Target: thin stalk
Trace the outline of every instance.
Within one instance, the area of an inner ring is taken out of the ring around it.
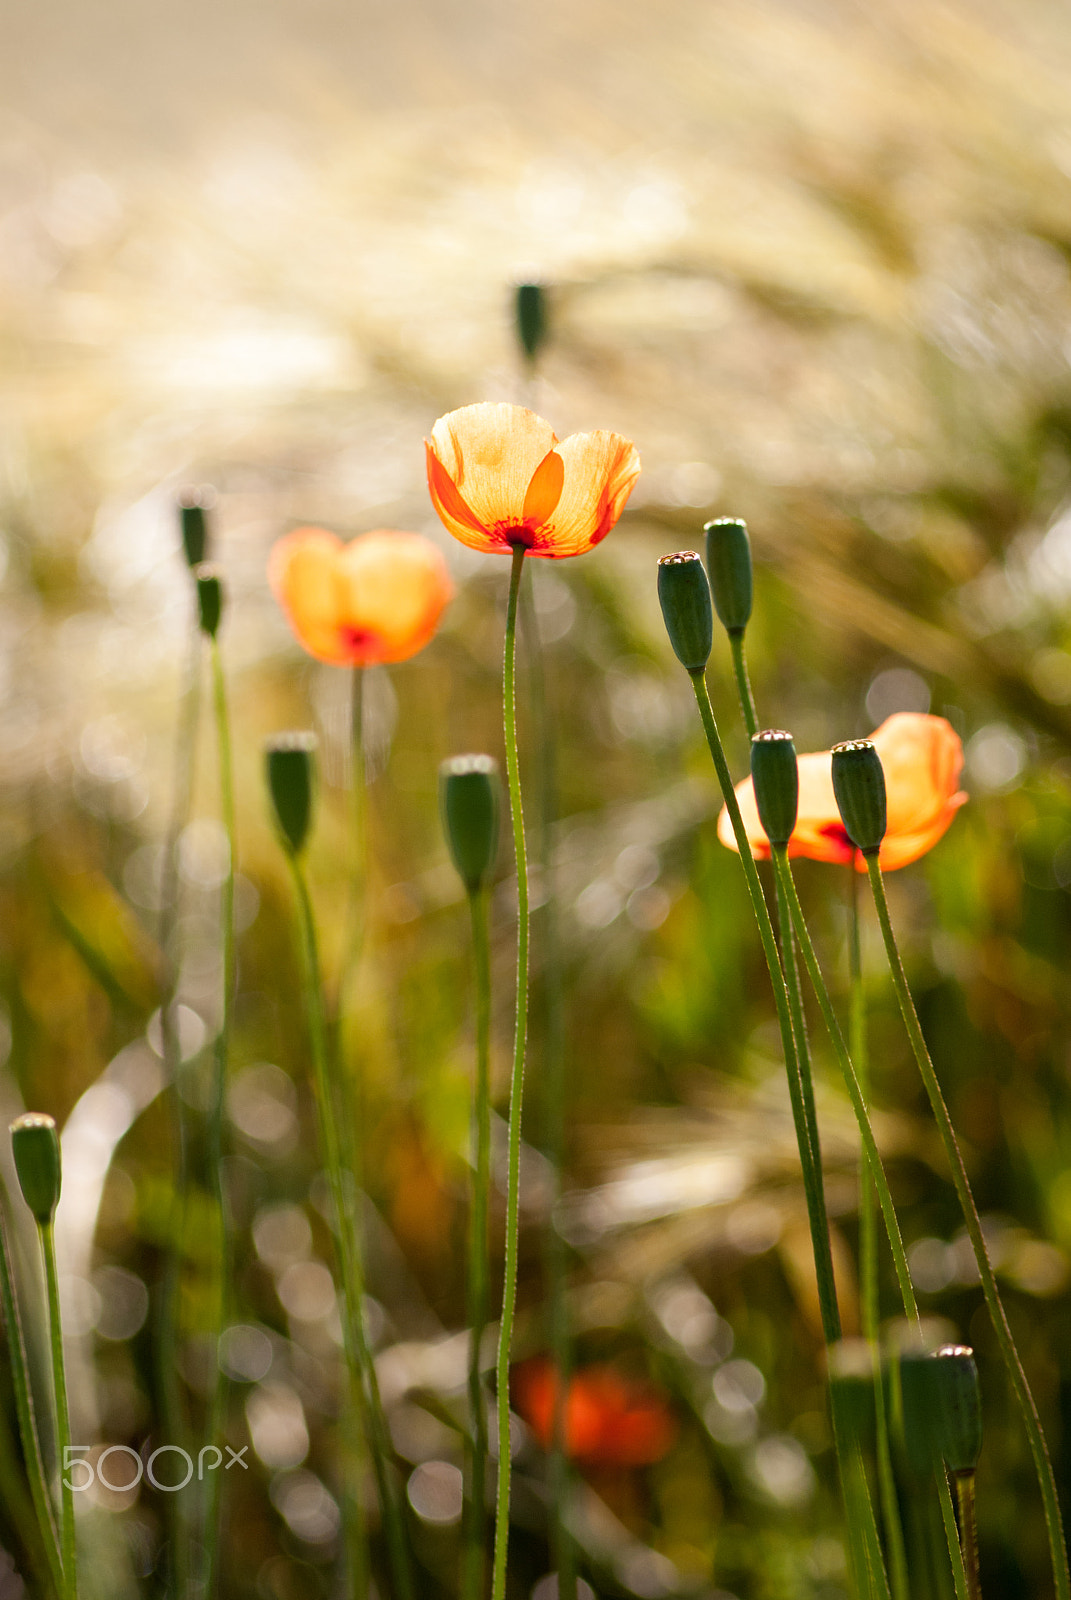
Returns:
[[[219,1358],[220,1341],[226,1322],[233,1270],[231,1241],[223,1183],[223,1125],[236,976],[235,882],[237,836],[230,723],[221,652],[217,637],[210,642],[213,707],[217,741],[220,812],[228,843],[228,865],[221,892],[222,972],[222,1014],[214,1045],[212,1090],[207,1131],[207,1162],[219,1233],[219,1290],[213,1343],[214,1359],[208,1413],[208,1442],[221,1451],[227,1404],[227,1378]],[[215,1595],[218,1578],[222,1501],[221,1471],[208,1473],[205,1509],[203,1591],[208,1600]]]
[[[759,730],[758,716],[748,673],[743,630],[732,630],[728,634],[738,695],[744,722],[749,739],[753,738]]]
[[[550,1170],[549,1221],[544,1240],[544,1259],[549,1305],[549,1344],[555,1377],[548,1458],[551,1558],[557,1581],[557,1600],[577,1600],[577,1578],[574,1542],[567,1523],[572,1471],[565,1445],[565,1408],[572,1366],[569,1310],[567,1298],[567,1246],[555,1221],[562,1195],[567,1098],[564,993],[553,848],[553,826],[557,809],[554,718],[548,711],[547,680],[531,583],[521,591],[519,609],[522,637],[529,646],[530,699],[537,763],[537,835],[543,904],[536,924],[538,940],[541,933],[542,1023],[540,1074],[543,1085],[544,1142]]]
[[[171,947],[178,914],[178,840],[190,814],[201,707],[202,635],[195,619],[190,636],[184,700],[176,728],[173,761],[171,807],[165,841],[161,885],[162,908],[158,933],[166,974],[160,1009],[161,1041],[172,1144],[172,1187],[161,1289],[155,1329],[154,1348],[164,1441],[181,1446],[188,1444],[187,1420],[182,1402],[179,1356],[180,1293],[185,1249],[187,1203],[190,1187],[190,1144],[186,1110],[177,1086],[182,1064],[176,1005],[179,964]],[[170,1497],[171,1560],[169,1566],[169,1588],[174,1600],[185,1600],[189,1585],[189,1533],[186,1496],[180,1493]]]
[[[875,1141],[863,1094],[842,1034],[804,917],[785,846],[774,848],[772,853],[776,875],[782,880],[799,944],[849,1095],[856,1118],[864,1150],[875,1185],[889,1241],[905,1313],[909,1320],[919,1322],[919,1312],[895,1209]]]
[[[343,1299],[342,1316],[344,1349],[351,1392],[361,1395],[397,1600],[414,1600],[415,1592],[402,1511],[389,1470],[391,1444],[380,1396],[364,1315],[362,1262],[352,1203],[346,1193],[339,1135],[330,1083],[328,1043],[320,962],[312,906],[304,873],[296,856],[289,856],[299,913],[303,966],[303,987],[309,1027],[320,1144],[329,1182]],[[347,1546],[354,1532],[348,1529]]]
[[[908,1035],[928,1095],[951,1171],[980,1275],[984,1298],[1026,1429],[1041,1490],[1055,1584],[1058,1600],[1071,1600],[1071,1581],[1056,1482],[1037,1408],[1018,1353],[989,1258],[979,1216],[953,1125],[913,1002],[893,930],[877,853],[867,856],[869,878],[895,989]]]
[[[799,1063],[802,1108],[810,1153],[813,1182],[821,1183],[821,1153],[813,1086],[809,1044],[790,912],[779,877],[775,873],[775,896],[782,963]]]
[[[838,1342],[842,1332],[833,1274],[831,1247],[824,1195],[820,1178],[820,1158],[815,1171],[810,1158],[810,1139],[803,1106],[803,1087],[787,989],[770,916],[744,826],[702,670],[690,673],[709,748],[732,825],[771,980],[780,1029],[803,1176],[825,1342],[827,1346]],[[883,1567],[876,1575],[866,1555],[867,1543],[877,1549],[877,1535],[870,1495],[852,1467],[852,1443],[836,1384],[830,1387],[833,1435],[846,1511],[855,1582],[859,1594],[889,1595]]]
[[[959,1533],[964,1559],[970,1600],[981,1600],[981,1590],[978,1549],[975,1492],[975,1476],[972,1471],[954,1474],[959,1526]]]
[[[498,1457],[492,1600],[504,1600],[508,1554],[511,1462],[510,1445],[509,1368],[517,1285],[519,1240],[519,1191],[522,1107],[528,999],[529,890],[515,717],[515,655],[517,610],[525,547],[519,544],[513,550],[504,644],[503,689],[504,738],[517,879],[518,916],[515,1027],[510,1093],[507,1195],[503,1294],[497,1360],[497,1407]]]
[[[364,751],[365,668],[351,668],[350,729],[350,765],[349,924],[338,981],[333,1034],[336,1070],[332,1077],[343,1167],[353,1175],[355,1201],[359,1204],[363,1182],[363,1155],[358,1129],[364,1127],[364,1108],[359,1075],[348,1070],[345,1055],[346,1030],[345,1021],[364,947],[368,875],[367,778]],[[365,1513],[359,1490],[369,1446],[357,1393],[351,1388],[343,1404],[342,1427],[349,1459],[343,1478],[345,1540],[344,1549],[348,1590],[357,1600],[365,1600],[371,1589],[370,1559]],[[355,1223],[358,1257],[363,1260],[360,1216]]]
[[[877,1193],[869,1164],[864,1158],[860,1173],[860,1197],[859,1202],[861,1323],[862,1335],[873,1351],[877,1473],[894,1600],[911,1600],[905,1546],[892,1462],[879,1341],[880,1319],[880,1291],[878,1265],[878,1226]],[[859,909],[858,879],[854,859],[849,864],[850,901],[849,940],[850,994],[849,1049],[865,1104],[869,1097],[870,1083],[866,998],[863,980]]]
[[[0,1215],[0,1293],[19,1431],[28,1482],[53,1587],[57,1595],[64,1593],[61,1553],[37,1427],[32,1389],[30,1385],[24,1336],[15,1293],[5,1225]]]
[[[956,1595],[956,1600],[971,1600],[963,1554],[947,1475],[943,1463],[939,1462],[936,1469],[936,1480],[942,1520],[951,1563]]]
[[[50,1349],[56,1417],[56,1432],[61,1505],[61,1539],[64,1600],[77,1600],[78,1586],[74,1499],[69,1474],[71,1438],[55,1248],[54,1223],[39,1223],[38,1229],[44,1263],[48,1305]]]
[[[470,1412],[468,1527],[466,1536],[463,1593],[467,1600],[481,1600],[484,1590],[484,1554],[486,1527],[486,1476],[488,1449],[487,1413],[481,1369],[481,1348],[490,1313],[488,1221],[491,1174],[490,1027],[491,996],[488,895],[483,889],[469,895],[472,930],[476,1003],[476,1072],[472,1110],[472,1137],[474,1172],[469,1237],[468,1316],[471,1333],[468,1380]]]

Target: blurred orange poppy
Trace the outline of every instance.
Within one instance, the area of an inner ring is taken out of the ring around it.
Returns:
[[[563,1411],[564,1450],[570,1457],[600,1465],[639,1466],[660,1460],[671,1448],[677,1433],[677,1422],[660,1390],[628,1378],[608,1365],[593,1365],[574,1373],[570,1379]],[[539,1356],[516,1367],[512,1379],[513,1400],[518,1410],[543,1448],[551,1448],[558,1383],[557,1370],[548,1359]]]
[[[485,403],[465,407],[438,419],[426,444],[428,484],[433,502],[445,526],[460,542],[483,552],[510,553],[520,544],[534,557],[560,558],[582,554],[600,542],[615,524],[641,470],[636,446],[618,434],[602,431],[573,435],[560,443],[548,423],[529,410],[514,405]]]
[[[316,659],[339,666],[364,666],[402,661],[418,653],[431,639],[454,590],[443,554],[431,541],[415,533],[379,530],[363,534],[346,544],[326,530],[308,527],[295,530],[278,541],[271,552],[268,571],[270,585],[300,644]]]
[[[942,836],[968,795],[957,788],[963,760],[961,739],[944,718],[920,713],[895,713],[870,736],[878,750],[885,776],[887,795],[887,831],[878,856],[883,870],[905,867],[927,852]],[[799,806],[797,823],[788,846],[788,853],[823,861],[846,863],[856,857],[857,870],[866,871],[865,860],[855,852],[842,823],[833,790],[831,750],[799,757]],[[769,844],[760,822],[750,778],[735,788],[753,855],[763,859],[770,857]],[[719,839],[732,849],[737,849],[727,811],[723,807],[718,824]]]

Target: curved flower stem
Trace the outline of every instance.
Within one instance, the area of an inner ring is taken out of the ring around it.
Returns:
[[[984,1298],[1028,1435],[1043,1501],[1057,1600],[1071,1600],[1071,1581],[1056,1482],[1036,1405],[1018,1353],[989,1258],[979,1216],[953,1125],[924,1037],[901,960],[891,922],[882,874],[876,853],[867,857],[869,878],[896,993],[911,1045],[928,1094],[951,1171],[981,1279]]]
[[[467,1600],[481,1600],[484,1590],[484,1553],[486,1526],[486,1476],[488,1445],[487,1415],[481,1369],[481,1349],[489,1315],[488,1219],[490,1186],[491,1118],[490,1093],[490,958],[487,890],[478,890],[469,896],[475,969],[477,1065],[472,1111],[472,1135],[474,1174],[469,1240],[468,1318],[470,1326],[469,1397],[472,1430],[469,1445],[469,1493],[463,1593]]]
[[[26,1474],[54,1590],[57,1595],[64,1593],[62,1564],[57,1531],[41,1449],[28,1370],[24,1336],[15,1293],[5,1224],[0,1215],[0,1300],[7,1337],[7,1350]]]
[[[213,705],[217,739],[221,817],[228,841],[228,869],[222,886],[221,907],[223,986],[221,1022],[215,1039],[212,1090],[207,1129],[207,1161],[219,1232],[219,1292],[213,1342],[214,1352],[207,1432],[208,1443],[222,1451],[228,1389],[227,1378],[219,1359],[220,1340],[226,1323],[230,1286],[233,1274],[231,1236],[227,1218],[222,1169],[224,1111],[236,975],[235,884],[237,840],[230,724],[221,652],[216,636],[210,642]],[[203,1592],[207,1600],[212,1600],[217,1587],[221,1520],[221,1471],[208,1473],[204,1530]]]
[[[979,1569],[975,1493],[975,1476],[973,1472],[954,1474],[959,1522],[959,1534],[964,1556],[969,1600],[981,1600],[981,1590]]]
[[[780,1029],[803,1176],[825,1342],[828,1347],[841,1339],[841,1324],[834,1282],[831,1247],[819,1159],[812,1154],[804,1107],[802,1078],[787,989],[770,916],[739,808],[702,670],[690,673],[709,748],[732,825],[771,980]],[[839,1385],[830,1385],[832,1427],[842,1491],[844,1497],[855,1582],[858,1594],[888,1597],[888,1584],[881,1563],[873,1507],[864,1481],[857,1470],[858,1451],[841,1405]],[[879,1564],[877,1573],[868,1548]]]
[[[61,1504],[61,1534],[63,1589],[65,1600],[77,1600],[78,1586],[74,1503],[69,1474],[71,1437],[65,1369],[53,1222],[38,1224],[45,1273],[48,1307],[50,1348],[56,1417],[56,1432]]]
[[[525,838],[515,720],[515,657],[517,610],[525,547],[519,544],[513,550],[504,645],[503,702],[505,752],[516,865],[518,910],[516,999],[514,1045],[510,1092],[507,1194],[503,1296],[497,1359],[497,1405],[498,1459],[492,1600],[504,1600],[508,1554],[511,1462],[510,1447],[509,1367],[518,1273],[519,1187],[522,1106],[528,995],[529,899]]]
[[[748,672],[743,631],[734,629],[728,633],[738,697],[748,737],[751,740],[759,730],[758,716]]]
[[[891,1456],[880,1347],[880,1294],[878,1268],[878,1231],[877,1192],[869,1162],[864,1160],[860,1173],[859,1222],[860,1241],[861,1331],[874,1356],[876,1455],[879,1490],[894,1600],[910,1600],[906,1551]],[[859,908],[858,877],[854,859],[849,864],[849,951],[850,985],[849,1049],[865,1105],[869,1092],[869,1057],[865,990],[863,979]]]
[[[305,876],[297,856],[289,854],[300,923],[305,998],[309,1029],[320,1143],[329,1182],[343,1299],[342,1318],[345,1357],[352,1392],[361,1396],[395,1587],[395,1600],[414,1600],[415,1593],[401,1506],[390,1476],[391,1442],[383,1410],[365,1322],[361,1254],[353,1210],[353,1197],[347,1194],[328,1066],[329,1058],[321,972],[313,911]]]

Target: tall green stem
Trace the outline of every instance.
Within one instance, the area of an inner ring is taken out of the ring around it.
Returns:
[[[869,1162],[864,1158],[860,1173],[860,1195],[859,1202],[861,1331],[872,1351],[874,1366],[876,1453],[879,1489],[894,1600],[910,1600],[906,1551],[892,1464],[880,1345],[880,1297],[878,1263],[878,1225],[877,1192]],[[865,1104],[869,1095],[869,1058],[865,988],[863,978],[859,909],[858,877],[854,857],[848,866],[850,891],[849,946],[850,988],[849,1049]]]
[[[190,1153],[186,1111],[178,1086],[182,1063],[176,1003],[179,963],[171,947],[178,915],[178,840],[190,814],[201,707],[202,636],[196,619],[191,630],[184,699],[175,734],[170,815],[164,847],[159,935],[166,975],[160,1010],[161,1041],[172,1137],[172,1186],[161,1290],[154,1337],[155,1355],[164,1439],[179,1446],[188,1444],[188,1429],[181,1396],[180,1365],[178,1357],[182,1270],[184,1261],[187,1208],[190,1185]],[[186,1494],[169,1496],[171,1558],[168,1585],[174,1600],[184,1600],[189,1586],[189,1532]]]
[[[539,1068],[543,1086],[544,1144],[550,1167],[549,1224],[545,1232],[544,1255],[549,1305],[549,1343],[555,1375],[548,1458],[551,1558],[557,1581],[557,1600],[578,1600],[575,1550],[568,1519],[572,1472],[565,1441],[565,1411],[572,1364],[567,1283],[567,1246],[555,1221],[561,1196],[565,1153],[566,1095],[566,1043],[563,980],[553,848],[553,825],[557,810],[555,719],[548,711],[547,677],[533,598],[534,583],[521,590],[519,611],[522,635],[529,646],[530,699],[537,763],[537,838],[543,902],[536,926],[537,941],[541,934],[542,1026]]]
[[[750,682],[747,666],[743,630],[730,630],[728,634],[739,701],[748,737],[753,739],[759,728],[757,711]]]
[[[825,1342],[828,1346],[838,1342],[842,1332],[834,1282],[831,1248],[819,1158],[813,1162],[804,1105],[802,1080],[788,993],[778,953],[776,939],[715,720],[702,669],[690,673],[709,748],[732,825],[771,980],[780,1029],[803,1176]],[[856,1450],[841,1403],[839,1386],[830,1385],[833,1434],[846,1513],[855,1583],[859,1595],[889,1596],[888,1585],[881,1563],[873,1509],[864,1479],[856,1469]],[[877,1552],[878,1572],[865,1552]]]
[[[866,1158],[876,1187],[889,1241],[906,1317],[915,1322],[919,1320],[918,1307],[897,1217],[874,1137],[864,1097],[842,1034],[804,917],[785,846],[773,850],[775,871],[782,883],[801,951],[845,1082],[856,1118]]]
[[[5,1223],[0,1215],[0,1300],[7,1337],[8,1355],[20,1437],[29,1487],[53,1586],[57,1595],[63,1593],[63,1576],[60,1549],[41,1449],[28,1370],[24,1336],[15,1293]]]
[[[1071,1582],[1056,1481],[1036,1405],[1018,1353],[989,1258],[979,1216],[954,1128],[924,1037],[901,960],[891,920],[880,866],[876,853],[867,856],[869,878],[896,993],[909,1039],[928,1095],[948,1161],[980,1275],[984,1298],[1027,1432],[1042,1495],[1057,1600],[1071,1600]]]
[[[208,1415],[208,1442],[222,1452],[227,1396],[227,1378],[219,1358],[220,1339],[226,1323],[230,1286],[233,1274],[231,1241],[223,1183],[223,1126],[236,974],[235,881],[237,837],[230,724],[222,659],[218,638],[212,637],[210,643],[213,704],[217,740],[220,810],[228,846],[228,865],[221,892],[222,967],[222,1013],[214,1047],[212,1091],[208,1123],[207,1154],[209,1181],[212,1188],[218,1231],[219,1288],[213,1342],[214,1357]],[[218,1577],[221,1522],[221,1471],[208,1473],[205,1508],[203,1590],[208,1600],[215,1596]]]
[[[481,889],[469,894],[474,958],[476,1005],[476,1072],[472,1108],[472,1137],[474,1172],[469,1238],[468,1315],[470,1328],[469,1381],[470,1424],[468,1517],[463,1592],[467,1600],[482,1600],[484,1589],[484,1553],[486,1526],[486,1473],[488,1449],[487,1414],[481,1368],[481,1349],[489,1315],[488,1215],[491,1174],[490,1033],[490,955],[487,891]]]
[[[327,1032],[323,1000],[323,986],[312,905],[302,867],[295,855],[290,856],[299,914],[303,963],[303,983],[309,1027],[320,1144],[328,1176],[343,1298],[342,1317],[344,1348],[351,1391],[361,1395],[397,1600],[414,1600],[413,1579],[401,1507],[390,1473],[391,1442],[383,1410],[365,1320],[363,1300],[363,1268],[351,1197],[346,1192],[340,1141],[329,1074]]]
[[[508,1164],[503,1296],[497,1359],[497,1387],[498,1459],[492,1600],[504,1600],[508,1557],[511,1459],[510,1447],[509,1370],[517,1284],[519,1239],[519,1192],[522,1108],[528,996],[529,898],[526,851],[515,720],[515,656],[517,609],[525,550],[519,543],[513,550],[504,645],[503,690],[504,738],[516,867],[518,911],[516,1000],[514,1044],[510,1091]]]
[[[364,1108],[359,1071],[349,1069],[346,1059],[346,1018],[364,945],[368,875],[367,778],[364,751],[365,668],[351,668],[350,733],[350,818],[348,927],[338,982],[333,1034],[336,1069],[333,1078],[335,1116],[339,1132],[342,1164],[353,1175],[355,1195],[358,1204],[363,1184],[363,1152],[359,1130],[364,1126]],[[371,1592],[368,1539],[364,1507],[359,1490],[370,1443],[362,1426],[358,1392],[351,1387],[343,1405],[342,1424],[348,1460],[343,1479],[346,1579],[355,1600],[362,1600]],[[360,1221],[357,1217],[357,1248],[361,1252]]]
[[[53,1222],[38,1224],[44,1264],[48,1304],[50,1349],[56,1416],[56,1432],[60,1482],[63,1591],[66,1600],[77,1600],[78,1587],[75,1519],[73,1493],[69,1470],[71,1437],[60,1309]]]
[[[951,1561],[956,1595],[956,1600],[971,1600],[963,1554],[947,1475],[943,1462],[938,1462],[936,1468],[936,1482],[946,1543]]]
[[[981,1600],[981,1590],[978,1552],[975,1492],[975,1476],[972,1471],[954,1474],[959,1522],[959,1533],[965,1561],[968,1591],[971,1600]]]

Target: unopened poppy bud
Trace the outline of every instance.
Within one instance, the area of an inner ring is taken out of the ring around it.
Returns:
[[[855,740],[834,746],[832,752],[832,782],[837,803],[845,829],[852,843],[865,855],[876,854],[885,835],[887,826],[885,778],[880,758],[872,740]]]
[[[17,1118],[11,1125],[12,1150],[16,1169],[23,1196],[36,1221],[41,1224],[51,1224],[60,1195],[61,1181],[61,1161],[59,1141],[53,1117],[40,1113],[28,1113]]]
[[[518,339],[528,361],[533,363],[547,339],[549,330],[545,289],[541,283],[527,282],[516,285],[514,302],[515,324]]]
[[[799,787],[797,758],[792,735],[780,730],[764,730],[753,737],[751,745],[751,772],[756,802],[761,824],[772,846],[787,845],[795,828],[797,816]]]
[[[295,855],[300,853],[307,835],[311,814],[313,774],[313,758],[316,747],[315,735],[298,732],[279,735],[268,743],[266,754],[268,786],[277,822],[286,844]]]
[[[202,632],[209,638],[216,638],[223,610],[223,589],[221,577],[217,568],[203,562],[193,570],[196,581],[199,623]]]
[[[208,537],[207,510],[212,498],[210,494],[203,491],[189,491],[180,498],[179,507],[183,548],[188,567],[192,570],[204,561],[208,552]]]
[[[955,1474],[974,1473],[982,1446],[981,1400],[977,1369],[972,1348],[966,1346],[944,1345],[931,1358],[935,1371],[939,1402],[940,1453],[950,1471]]]
[[[699,554],[693,550],[663,556],[659,561],[657,582],[660,605],[671,644],[682,665],[691,673],[703,671],[708,663],[713,641],[713,621],[709,583]]]
[[[862,1449],[873,1448],[876,1430],[876,1416],[873,1356],[871,1346],[862,1339],[844,1339],[831,1346],[828,1353],[828,1380],[838,1423],[843,1423],[853,1442]]]
[[[723,517],[705,524],[707,563],[711,591],[720,622],[729,633],[743,633],[751,616],[753,599],[752,562],[749,537],[745,521]]]
[[[484,886],[494,866],[498,839],[499,787],[497,763],[488,755],[463,755],[443,762],[440,768],[440,808],[443,826],[453,863],[470,895]]]

